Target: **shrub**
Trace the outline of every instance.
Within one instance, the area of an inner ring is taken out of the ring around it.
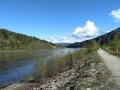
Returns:
[[[73,54],[73,62],[75,62],[75,61],[80,59],[86,55],[86,50],[84,49],[79,49],[81,50],[76,50]]]
[[[92,39],[90,44],[88,45],[87,46],[87,50],[86,54],[90,53],[99,49],[97,48],[99,47],[97,43],[94,39]]]
[[[39,60],[40,59],[36,60],[35,61],[35,76],[37,81],[39,82],[40,78],[41,80],[46,77],[51,77],[57,75],[61,72],[66,70],[66,69],[70,68],[74,65],[75,61],[80,59],[81,58],[85,56],[86,52],[86,50],[80,49],[81,50],[77,50],[74,52],[73,53],[69,52],[68,53],[63,55],[59,54],[58,54],[51,56],[49,60],[46,60],[42,58]]]

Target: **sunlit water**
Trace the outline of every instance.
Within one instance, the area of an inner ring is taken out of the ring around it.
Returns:
[[[27,75],[32,75],[34,71],[34,63],[36,58],[40,58],[43,57],[47,59],[48,58],[52,55],[56,53],[67,53],[68,51],[72,52],[77,49],[70,49],[66,48],[66,49],[49,50],[40,50],[24,51],[18,51],[4,52],[0,52],[0,87],[4,86],[5,85],[11,84],[20,80],[23,78],[26,78]]]

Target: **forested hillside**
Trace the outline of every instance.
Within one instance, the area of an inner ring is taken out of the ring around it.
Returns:
[[[58,47],[54,44],[50,42],[44,41],[46,40],[41,40],[35,37],[25,35],[9,31],[5,29],[0,29],[0,48],[1,52],[3,49],[4,51],[7,50],[30,50],[45,49],[54,49]]]
[[[108,45],[110,41],[114,39],[115,38],[116,38],[120,39],[120,27],[108,33],[103,35],[93,39],[96,40],[96,41],[100,46],[104,45]],[[77,48],[84,47],[89,44],[91,43],[91,39],[89,40],[87,40],[82,42],[78,42],[68,45],[67,48]]]

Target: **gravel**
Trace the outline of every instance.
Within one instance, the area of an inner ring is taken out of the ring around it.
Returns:
[[[106,52],[102,50],[98,50],[98,53],[101,57],[108,68],[112,73],[116,80],[117,87],[119,88],[119,90],[120,90],[120,62],[120,58],[117,57],[107,53],[108,52]]]

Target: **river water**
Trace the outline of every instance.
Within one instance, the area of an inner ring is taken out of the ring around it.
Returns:
[[[48,58],[52,55],[56,53],[67,53],[68,51],[72,52],[77,49],[73,49],[65,48],[65,49],[49,50],[38,50],[22,51],[18,51],[4,52],[0,52],[0,87],[7,86],[5,85],[11,84],[20,80],[23,78],[26,78],[27,75],[33,74],[34,70],[34,63],[36,58],[40,58],[43,57],[47,59]]]

